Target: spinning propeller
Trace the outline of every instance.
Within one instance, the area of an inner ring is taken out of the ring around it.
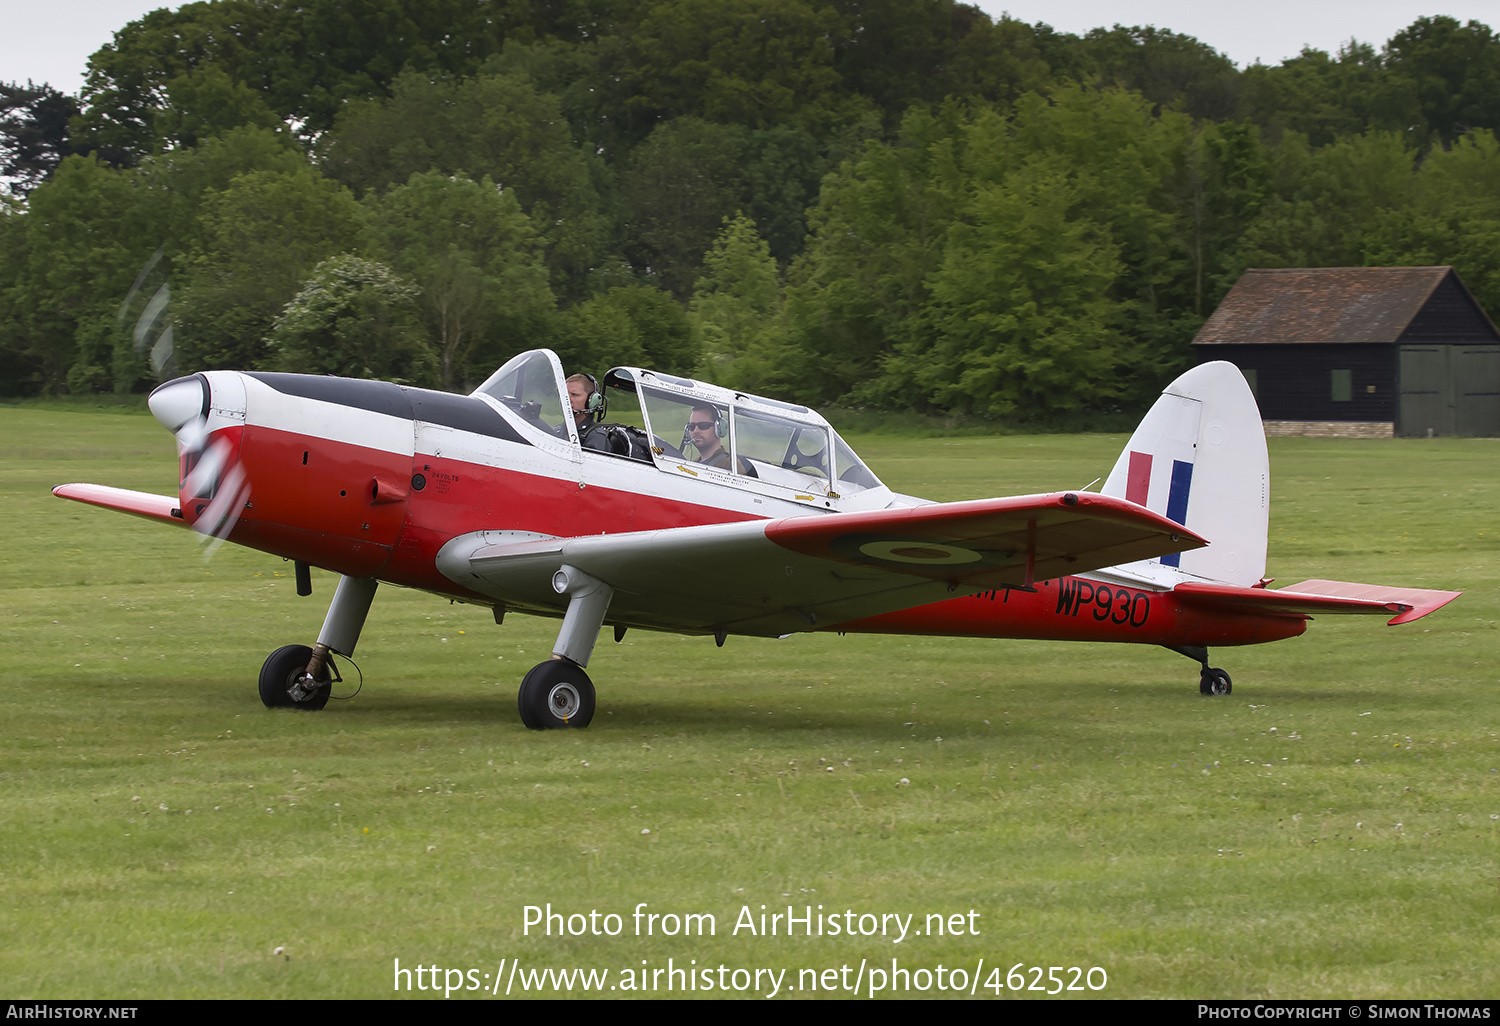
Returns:
[[[210,383],[203,374],[173,379],[154,390],[148,399],[148,405],[154,417],[175,436],[178,446],[180,464],[184,471],[180,492],[185,512],[190,501],[197,512],[191,521],[192,528],[203,536],[206,546],[205,559],[211,558],[228,536],[251,494],[250,482],[242,466],[235,458],[235,443],[221,434],[215,438],[210,423],[212,412]]]

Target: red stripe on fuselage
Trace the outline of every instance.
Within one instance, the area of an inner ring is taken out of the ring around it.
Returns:
[[[1213,613],[1205,616],[1167,592],[1136,588],[1076,577],[1039,582],[1034,593],[1016,589],[990,591],[835,625],[824,629],[842,632],[1137,643],[1181,646],[1254,644],[1297,636],[1305,632],[1305,616]]]
[[[438,550],[453,537],[481,530],[522,531],[561,537],[650,530],[757,519],[749,514],[653,495],[588,484],[575,464],[570,477],[556,478],[422,453],[411,456],[259,426],[247,428],[240,459],[251,481],[252,499],[230,537],[231,541],[352,576],[377,576],[382,580],[451,595],[478,597],[440,575],[433,564]],[[371,486],[376,477],[406,486],[408,496],[398,501],[372,501]],[[661,472],[642,463],[643,479]],[[413,473],[422,474],[424,488],[413,487]]]

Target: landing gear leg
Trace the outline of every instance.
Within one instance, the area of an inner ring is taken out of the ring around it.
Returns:
[[[1171,650],[1201,663],[1200,682],[1200,693],[1206,695],[1229,695],[1232,690],[1232,682],[1230,676],[1222,668],[1216,668],[1208,666],[1208,652],[1206,646],[1163,646]]]
[[[608,585],[566,564],[554,575],[553,586],[558,593],[569,597],[569,604],[553,650],[553,658],[534,667],[523,680],[518,695],[518,708],[523,724],[531,729],[580,728],[590,724],[595,708],[595,690],[584,669],[590,657],[613,594]]]
[[[376,579],[343,577],[339,583],[316,645],[310,649],[302,645],[285,646],[273,653],[262,667],[259,683],[260,698],[267,707],[294,707],[309,710],[322,709],[326,704],[331,692],[330,653],[352,656],[378,585]]]

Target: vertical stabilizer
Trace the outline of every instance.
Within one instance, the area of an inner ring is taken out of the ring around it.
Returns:
[[[1232,364],[1223,361],[1203,364],[1186,372],[1169,385],[1135,431],[1104,485],[1103,494],[1126,498],[1179,523],[1210,540],[1207,548],[1167,556],[1130,567],[1157,576],[1163,567],[1175,567],[1182,576],[1247,587],[1259,582],[1265,571],[1269,505],[1269,465],[1262,424],[1255,400],[1241,372]]]

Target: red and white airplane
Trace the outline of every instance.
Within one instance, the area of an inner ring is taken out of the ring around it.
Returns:
[[[1137,429],[1099,493],[1075,491],[940,504],[900,494],[886,487],[822,417],[807,408],[639,368],[613,368],[576,414],[558,358],[546,349],[517,355],[468,397],[375,381],[259,372],[208,371],[169,381],[150,395],[150,411],[179,441],[181,490],[176,498],[89,484],[59,485],[53,493],[256,548],[295,561],[299,594],[310,594],[310,565],[342,575],[315,646],[287,645],[270,654],[259,675],[265,705],[321,709],[331,691],[330,653],[351,656],[381,580],[492,608],[496,624],[510,611],[562,618],[552,657],[527,672],[519,691],[520,717],[529,728],[586,727],[595,709],[595,690],[584,669],[603,625],[697,635],[774,637],[816,631],[1126,642],[1164,646],[1201,662],[1200,691],[1228,695],[1231,678],[1208,662],[1209,646],[1254,644],[1301,635],[1313,613],[1377,613],[1405,624],[1460,594],[1315,580],[1271,591],[1264,580],[1269,499],[1268,458],[1258,410],[1243,376],[1227,362],[1200,365],[1170,384]]]

